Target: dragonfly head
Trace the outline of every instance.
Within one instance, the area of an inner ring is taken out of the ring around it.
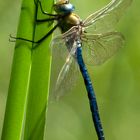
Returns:
[[[59,0],[53,5],[54,7],[54,9],[56,13],[61,14],[67,14],[72,12],[72,10],[73,12],[75,8],[70,2],[69,4],[69,0]]]

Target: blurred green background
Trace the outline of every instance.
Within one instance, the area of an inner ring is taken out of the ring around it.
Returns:
[[[88,67],[91,76],[93,81],[100,112],[102,123],[104,128],[105,134],[107,140],[132,140],[139,139],[140,123],[139,119],[140,117],[140,108],[139,110],[140,102],[140,38],[140,11],[139,9],[140,1],[135,0],[126,12],[117,27],[118,31],[121,31],[125,36],[126,40],[126,44],[124,48],[120,50],[117,54],[104,64],[100,66],[96,67]],[[76,87],[72,89],[71,94],[68,94],[62,98],[61,98],[59,102],[50,102],[47,115],[46,136],[46,140],[65,140],[63,139],[72,140],[90,140],[97,139],[93,125],[89,108],[89,104],[87,99],[86,92],[83,82],[81,77],[81,79],[77,81]],[[0,0],[0,136],[1,134],[3,121],[4,117],[4,113],[9,82],[13,55],[14,49],[14,43],[8,42],[10,32],[15,36],[19,18],[21,1],[15,0],[9,1],[11,0]],[[75,5],[76,9],[76,13],[83,19],[90,14],[103,6],[109,2],[109,0],[70,0]]]

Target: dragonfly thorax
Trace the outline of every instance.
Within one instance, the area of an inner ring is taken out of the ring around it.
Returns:
[[[75,25],[79,25],[81,22],[81,20],[79,16],[73,13],[69,14],[69,15],[65,17],[65,21],[66,19],[67,24],[70,24],[74,26]]]
[[[62,18],[64,19],[61,20],[57,22],[59,22],[59,26],[62,32],[63,33],[69,30],[71,27],[76,26],[81,24],[81,20],[79,16],[73,13],[70,13],[70,14]]]

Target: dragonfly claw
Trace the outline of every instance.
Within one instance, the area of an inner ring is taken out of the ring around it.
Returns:
[[[15,42],[16,41],[16,37],[15,37],[10,34],[9,36],[10,38],[9,37],[9,42]]]

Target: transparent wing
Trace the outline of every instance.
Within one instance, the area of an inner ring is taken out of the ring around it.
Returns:
[[[78,78],[78,66],[76,65],[76,61],[71,57],[68,63],[67,61],[63,66],[59,73],[58,77],[56,81],[56,85],[54,91],[54,96],[55,100],[57,100],[64,95],[71,92],[72,88],[76,85],[76,82]]]
[[[54,39],[51,46],[52,50],[52,54],[53,58],[52,63],[52,73],[51,78],[52,76],[51,85],[51,91],[53,94],[53,99],[57,99],[64,95],[66,93],[68,93],[75,84],[76,78],[77,80],[77,76],[78,70],[77,65],[74,59],[75,59],[74,56],[76,50],[72,42],[74,42],[73,33],[74,32],[68,32],[58,36],[55,38]]]
[[[114,27],[116,24],[120,19],[123,14],[129,5],[131,4],[132,0],[112,0],[108,5],[104,7],[100,10],[92,14],[83,21],[83,25],[85,28],[89,28],[89,29],[91,33],[91,29],[92,31],[93,29],[94,33],[101,33],[113,31]]]
[[[83,53],[83,56],[86,63],[90,65],[99,65],[103,63],[104,62],[118,51],[124,44],[124,38],[122,34],[118,32],[110,32],[102,34],[90,35],[82,36]]]

